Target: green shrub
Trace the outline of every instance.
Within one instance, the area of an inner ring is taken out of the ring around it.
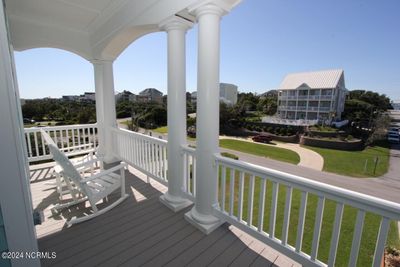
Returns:
[[[237,155],[230,153],[226,152],[222,152],[221,155],[221,156],[229,158],[236,160],[240,159],[239,158]]]

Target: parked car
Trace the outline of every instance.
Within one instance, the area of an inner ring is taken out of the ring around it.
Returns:
[[[389,142],[394,143],[400,143],[400,134],[398,133],[388,133],[388,136],[387,137]]]
[[[35,123],[35,120],[26,118],[23,118],[23,122],[26,123]]]
[[[399,134],[400,132],[399,133],[399,128],[395,127],[391,127],[390,129],[389,127],[388,134]]]
[[[259,135],[252,137],[252,140],[255,142],[268,143],[272,141],[272,137],[271,135],[267,135],[263,134],[264,135]]]

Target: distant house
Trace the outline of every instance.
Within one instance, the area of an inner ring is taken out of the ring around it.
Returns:
[[[67,101],[75,101],[80,99],[80,96],[76,95],[63,95],[62,98],[62,100]]]
[[[95,93],[93,92],[85,92],[84,94],[80,96],[80,100],[83,101],[93,101],[93,103],[96,99],[95,98]]]
[[[154,88],[147,88],[139,93],[137,100],[140,102],[153,102],[162,103],[162,99],[163,93],[158,90]]]
[[[281,83],[278,94],[278,109],[277,114],[279,118],[296,120],[303,119],[307,120],[326,119],[340,119],[344,108],[344,104],[347,91],[345,87],[344,70],[331,70],[288,74]]]
[[[237,103],[238,87],[237,85],[225,83],[220,83],[220,101],[223,102],[228,105],[234,105]]]
[[[191,103],[196,104],[197,102],[197,91],[195,91],[191,93]]]
[[[277,97],[278,95],[278,90],[273,89],[271,90],[270,90],[260,95],[261,98]]]
[[[222,102],[228,105],[235,105],[237,102],[238,88],[236,85],[232,84],[224,83],[220,83],[220,102]],[[192,103],[196,103],[197,101],[197,91],[191,93],[191,101]]]
[[[118,92],[115,96],[116,101],[132,101],[135,99],[131,96],[134,94],[129,91],[124,90],[123,92],[119,93]]]
[[[393,100],[391,104],[394,110],[400,110],[400,100]]]

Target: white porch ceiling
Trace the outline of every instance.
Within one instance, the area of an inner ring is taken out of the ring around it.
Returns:
[[[240,2],[237,0],[6,0],[6,11],[9,21],[11,37],[11,41],[15,50],[22,50],[40,47],[51,47],[63,49],[76,53],[89,60],[94,59],[114,59],[132,42],[143,35],[160,30],[157,25],[165,19],[176,14],[187,14],[187,7],[200,2],[222,2],[230,4]]]

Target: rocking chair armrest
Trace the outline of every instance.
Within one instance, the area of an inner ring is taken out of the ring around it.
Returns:
[[[87,161],[81,163],[75,164],[74,165],[75,168],[79,168],[83,167],[90,166],[95,163],[99,161],[99,159],[95,158],[94,159]]]
[[[101,177],[105,175],[107,175],[116,171],[123,168],[127,167],[127,164],[125,162],[121,162],[120,164],[116,166],[106,170],[101,171],[101,172],[84,179],[83,179],[80,181],[82,184],[93,180]]]
[[[65,151],[73,150],[77,149],[86,148],[88,150],[96,151],[95,150],[95,149],[93,145],[93,143],[86,143],[88,144],[84,144],[73,146],[61,148],[59,148],[59,150],[64,152]]]

